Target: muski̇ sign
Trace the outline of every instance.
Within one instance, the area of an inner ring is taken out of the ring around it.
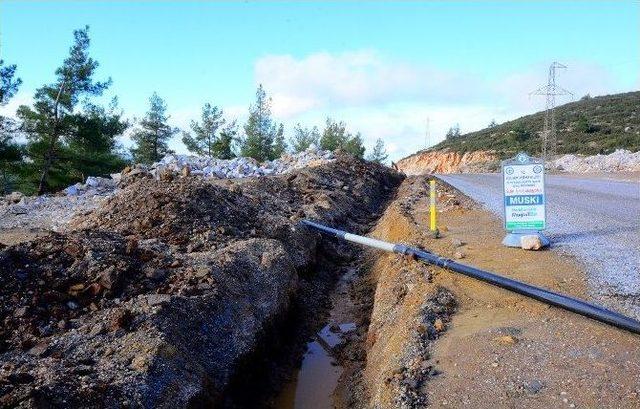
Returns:
[[[505,229],[510,232],[522,230],[539,231],[546,228],[544,173],[544,164],[542,160],[530,157],[525,153],[519,153],[515,158],[504,161],[502,165],[504,196]]]

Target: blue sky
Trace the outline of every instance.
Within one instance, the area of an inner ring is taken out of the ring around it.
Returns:
[[[547,66],[556,59],[570,67],[559,75],[559,83],[576,93],[576,99],[588,92],[594,95],[640,89],[640,2],[371,2],[148,2],[41,2],[0,0],[0,55],[7,63],[16,63],[23,85],[20,93],[3,111],[15,110],[16,105],[29,102],[35,88],[53,79],[53,72],[67,54],[74,29],[90,24],[91,55],[101,63],[97,78],[111,76],[114,84],[107,95],[118,95],[121,106],[130,117],[143,115],[151,92],[156,91],[167,101],[174,125],[186,128],[206,101],[223,107],[230,116],[243,120],[260,82],[273,97],[273,113],[290,131],[296,122],[321,126],[326,115],[346,121],[352,131],[361,131],[369,147],[380,136],[395,160],[425,146],[426,117],[430,123],[431,143],[442,138],[448,127],[458,122],[463,132],[482,128],[494,118],[499,122],[542,109],[544,101],[526,94],[546,81]],[[178,139],[171,144],[180,152],[184,149]]]

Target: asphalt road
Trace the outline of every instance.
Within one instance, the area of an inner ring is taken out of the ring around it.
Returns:
[[[596,301],[602,302],[612,308],[640,319],[640,180],[630,181],[619,181],[568,175],[548,175],[546,179],[547,223],[549,229],[544,232],[552,241],[552,250],[575,256],[584,267],[592,295]],[[452,174],[438,176],[482,204],[500,217],[503,218],[501,174]]]

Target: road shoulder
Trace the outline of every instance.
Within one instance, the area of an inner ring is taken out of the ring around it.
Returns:
[[[373,268],[378,281],[368,338],[367,364],[364,379],[369,383],[370,407],[410,407],[414,405],[492,407],[634,407],[639,404],[640,378],[640,337],[442,269],[425,268],[421,263],[386,254],[380,256]],[[378,238],[421,246],[447,257],[463,256],[462,262],[581,298],[586,298],[585,275],[574,260],[550,251],[529,252],[503,247],[500,243],[504,233],[499,219],[456,191],[441,187],[439,219],[443,237],[437,240],[429,238],[425,177],[408,179],[400,190],[398,198],[387,210],[373,234]],[[421,337],[421,319],[427,305],[439,291],[452,292],[456,306],[453,314],[438,308],[427,324],[427,336],[433,325],[437,331],[433,336]]]

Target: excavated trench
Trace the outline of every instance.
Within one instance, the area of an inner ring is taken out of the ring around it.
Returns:
[[[438,375],[429,357],[431,341],[439,336],[456,305],[450,292],[431,283],[432,269],[397,255],[374,252],[312,232],[298,223],[304,217],[360,234],[412,245],[423,243],[424,233],[416,227],[416,210],[426,198],[426,178],[406,178],[388,168],[340,155],[334,162],[284,175],[250,180],[207,181],[189,175],[168,180],[134,179],[100,208],[75,220],[71,229],[0,249],[0,322],[0,406],[31,407],[52,406],[131,407],[322,408],[415,407],[425,403],[418,391],[429,377]]]
[[[438,376],[438,372],[430,358],[432,343],[445,329],[456,304],[452,294],[446,289],[433,283],[431,276],[433,269],[401,256],[373,251],[325,236],[318,247],[318,261],[307,276],[311,280],[300,291],[287,318],[266,336],[263,349],[251,357],[233,385],[226,401],[227,407],[261,407],[278,409],[321,408],[415,407],[426,403],[420,389],[430,377]],[[386,204],[384,212],[363,230],[375,237],[412,244],[421,241],[423,232],[417,229],[416,212],[426,198],[427,187],[425,178],[406,179]]]
[[[363,353],[346,341],[331,347],[338,340],[365,336],[368,314],[337,318],[336,301],[359,285],[351,285],[366,274],[357,248],[323,238],[299,226],[299,219],[310,218],[363,234],[370,230],[404,178],[386,167],[339,155],[335,161],[280,176],[248,180],[205,180],[189,175],[160,180],[143,177],[129,180],[120,192],[95,211],[78,217],[67,232],[49,235],[0,249],[0,322],[0,402],[2,406],[37,407],[47,404],[52,406],[141,407],[251,407],[288,405],[285,390],[292,391],[294,408],[297,389],[310,385],[306,379],[322,379],[323,388],[312,385],[326,397],[334,387],[337,367],[308,353],[307,344],[320,332],[310,352],[326,349],[339,365],[350,359],[361,361]],[[316,370],[328,375],[319,377],[306,375]]]
[[[281,409],[304,408],[328,408],[334,406],[334,392],[343,373],[344,352],[347,344],[366,331],[366,322],[362,322],[360,308],[352,297],[363,272],[355,266],[360,258],[355,250],[344,244],[329,242],[320,246],[317,257],[318,263],[302,277],[302,283],[289,311],[265,334],[260,348],[247,358],[232,383],[224,401],[224,406],[232,408],[259,407]]]

